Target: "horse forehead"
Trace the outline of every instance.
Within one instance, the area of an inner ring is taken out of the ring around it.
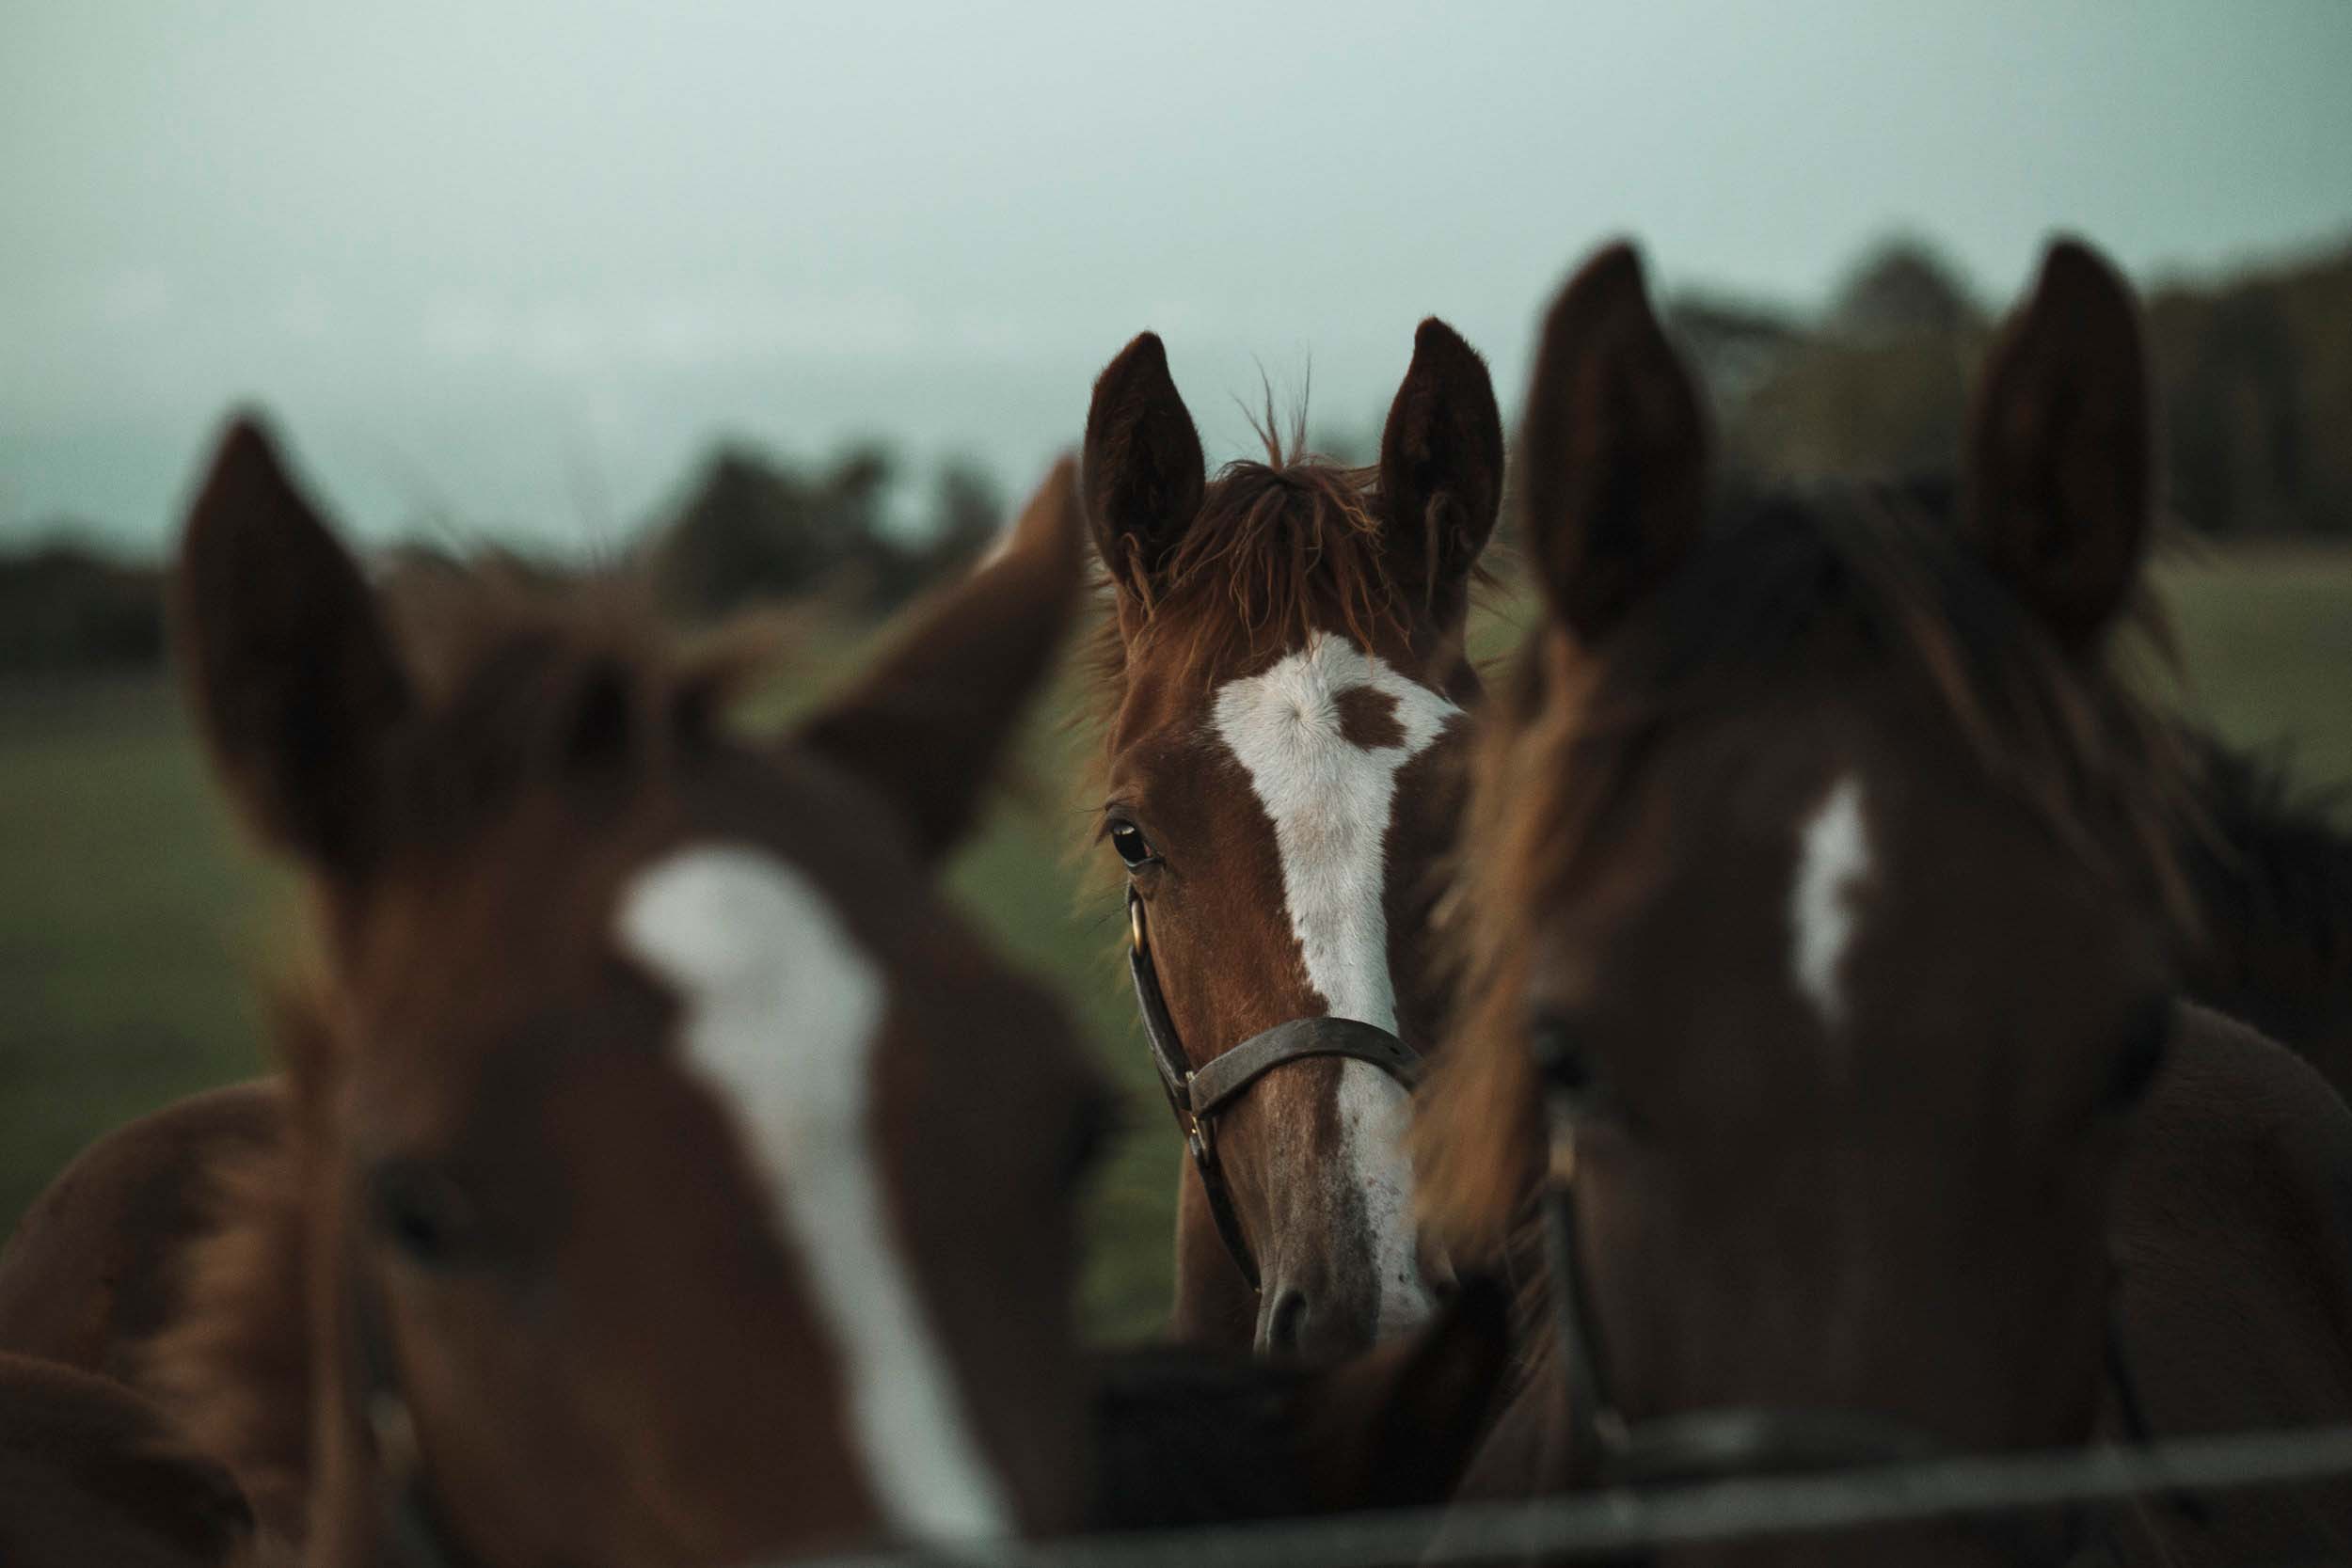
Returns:
[[[1867,895],[1877,872],[1877,851],[1867,804],[1867,794],[1862,776],[1851,771],[1840,774],[1797,823],[1794,869],[1788,898],[1791,983],[1833,1036],[1841,1030],[1849,1013],[1849,960],[1865,915]]]
[[[834,905],[804,873],[762,847],[715,843],[685,847],[648,864],[624,887],[615,916],[621,947],[678,991],[685,1006],[706,1019],[789,1016],[795,1027],[771,1035],[753,1061],[709,1060],[701,1065],[729,1079],[729,1088],[756,1099],[788,1086],[787,1110],[799,1121],[855,1115],[884,1010],[885,989],[875,961],[850,935]]]
[[[1285,764],[1346,764],[1357,755],[1390,773],[1430,746],[1461,711],[1452,701],[1338,634],[1319,632],[1258,673],[1229,679],[1216,689],[1211,705],[1210,731],[1247,768],[1263,790],[1291,774]],[[1332,782],[1312,767],[1287,781],[1306,790]]]
[[[1013,1521],[1008,1494],[971,1429],[957,1377],[900,1237],[880,1112],[878,1067],[889,1001],[884,973],[818,885],[799,868],[760,847],[716,843],[688,846],[645,867],[624,891],[615,917],[619,945],[679,994],[682,1069],[720,1102],[760,1183],[777,1242],[795,1259],[846,1374],[850,1436],[891,1523],[922,1539],[1001,1535]]]

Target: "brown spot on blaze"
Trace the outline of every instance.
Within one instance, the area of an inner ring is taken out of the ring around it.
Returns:
[[[1362,750],[1400,747],[1406,740],[1405,730],[1396,717],[1397,701],[1394,696],[1371,687],[1354,687],[1338,694],[1334,700],[1340,718],[1341,736]]]

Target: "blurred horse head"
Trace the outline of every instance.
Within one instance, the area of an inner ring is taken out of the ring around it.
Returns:
[[[1084,574],[1073,470],[1057,469],[993,562],[937,601],[858,687],[778,742],[741,737],[722,721],[745,659],[678,655],[646,619],[580,593],[547,600],[482,584],[431,660],[400,647],[361,570],[291,483],[261,431],[242,423],[229,434],[188,523],[178,602],[194,710],[246,826],[301,867],[317,930],[316,976],[283,1019],[289,1108],[283,1138],[232,1177],[222,1230],[198,1251],[183,1318],[157,1346],[157,1363],[204,1444],[230,1460],[275,1533],[306,1539],[309,1562],[373,1562],[394,1539],[472,1563],[707,1563],[869,1541],[948,1542],[1068,1528],[1082,1508],[1085,1391],[1072,1321],[1073,1190],[1105,1103],[1057,1006],[994,959],[933,885],[1075,605]]]

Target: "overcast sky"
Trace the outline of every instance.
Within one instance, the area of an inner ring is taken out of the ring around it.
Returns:
[[[1940,241],[1989,297],[2014,290],[2051,228],[2078,228],[2144,278],[2213,274],[2352,237],[2352,11],[2345,0],[1887,4],[1883,0],[1411,6],[838,5],[270,0],[7,0],[0,4],[0,538],[72,515],[148,548],[166,538],[215,421],[234,401],[261,401],[344,519],[379,537],[422,515],[593,549],[645,515],[720,433],[808,454],[877,432],[918,461],[966,451],[1019,487],[1081,428],[1090,376],[1136,329],[1160,329],[1214,458],[1240,451],[1261,365],[1287,391],[1311,368],[1318,428],[1371,428],[1405,366],[1416,320],[1442,313],[1486,351],[1515,406],[1535,310],[1581,251],[1614,231],[1637,234],[1661,277],[1813,306],[1871,239],[1899,228]]]

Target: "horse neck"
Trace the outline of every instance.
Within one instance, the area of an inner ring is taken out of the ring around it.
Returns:
[[[2282,777],[2266,763],[2204,736],[2203,823],[2189,832],[2187,862],[2193,867],[2205,932],[2187,966],[2185,990],[2193,999],[2250,1022],[2310,1058],[2341,1092],[2352,1098],[2352,837],[2329,820],[2328,799],[2295,800]]]

